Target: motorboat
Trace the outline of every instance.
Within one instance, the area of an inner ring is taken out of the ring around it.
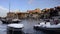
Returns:
[[[24,26],[23,24],[12,23],[14,24],[8,24],[7,27],[7,34],[13,34],[11,33],[16,34],[21,34],[25,33],[21,30],[25,27]]]
[[[22,21],[19,19],[1,19],[1,20],[3,23],[4,24],[16,23],[18,23]]]
[[[24,25],[22,24],[18,24],[14,23],[12,24],[8,24],[7,28],[8,27],[15,28],[20,28],[20,29],[24,28]]]
[[[39,30],[51,31],[60,32],[60,23],[51,25],[51,23],[49,22],[45,22],[47,23],[43,22],[37,25],[34,25],[34,29]]]

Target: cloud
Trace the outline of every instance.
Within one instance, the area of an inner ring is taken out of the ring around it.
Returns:
[[[8,9],[2,6],[0,6],[0,9],[7,10],[8,10]]]
[[[27,3],[31,4],[33,4],[31,3],[35,0],[29,0],[29,2]]]
[[[0,15],[1,17],[5,17],[7,15],[8,9],[2,6],[0,6]]]
[[[0,6],[0,17],[6,17],[8,12],[9,12],[9,9],[6,8],[2,6]],[[10,12],[19,12],[19,10],[10,10]]]

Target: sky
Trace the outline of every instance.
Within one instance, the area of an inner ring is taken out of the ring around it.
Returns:
[[[10,10],[19,10],[23,12],[29,10],[33,10],[37,8],[43,9],[46,8],[52,8],[56,6],[60,6],[60,0],[0,0],[0,16],[3,16],[8,12],[9,8],[9,2],[10,4]]]

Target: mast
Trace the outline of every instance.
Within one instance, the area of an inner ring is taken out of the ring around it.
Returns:
[[[10,0],[9,1],[9,14],[10,12]]]

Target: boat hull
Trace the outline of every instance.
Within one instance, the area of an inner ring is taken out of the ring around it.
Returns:
[[[20,21],[12,21],[12,23],[18,23],[22,21]]]
[[[8,24],[10,22],[4,21],[1,22],[4,24]]]
[[[14,23],[20,23],[22,21],[5,21],[1,20],[3,24],[7,24]]]
[[[50,28],[42,27],[34,26],[35,31],[36,30],[37,30],[41,31],[39,30],[44,31],[51,31],[56,32],[60,32],[60,28]]]

